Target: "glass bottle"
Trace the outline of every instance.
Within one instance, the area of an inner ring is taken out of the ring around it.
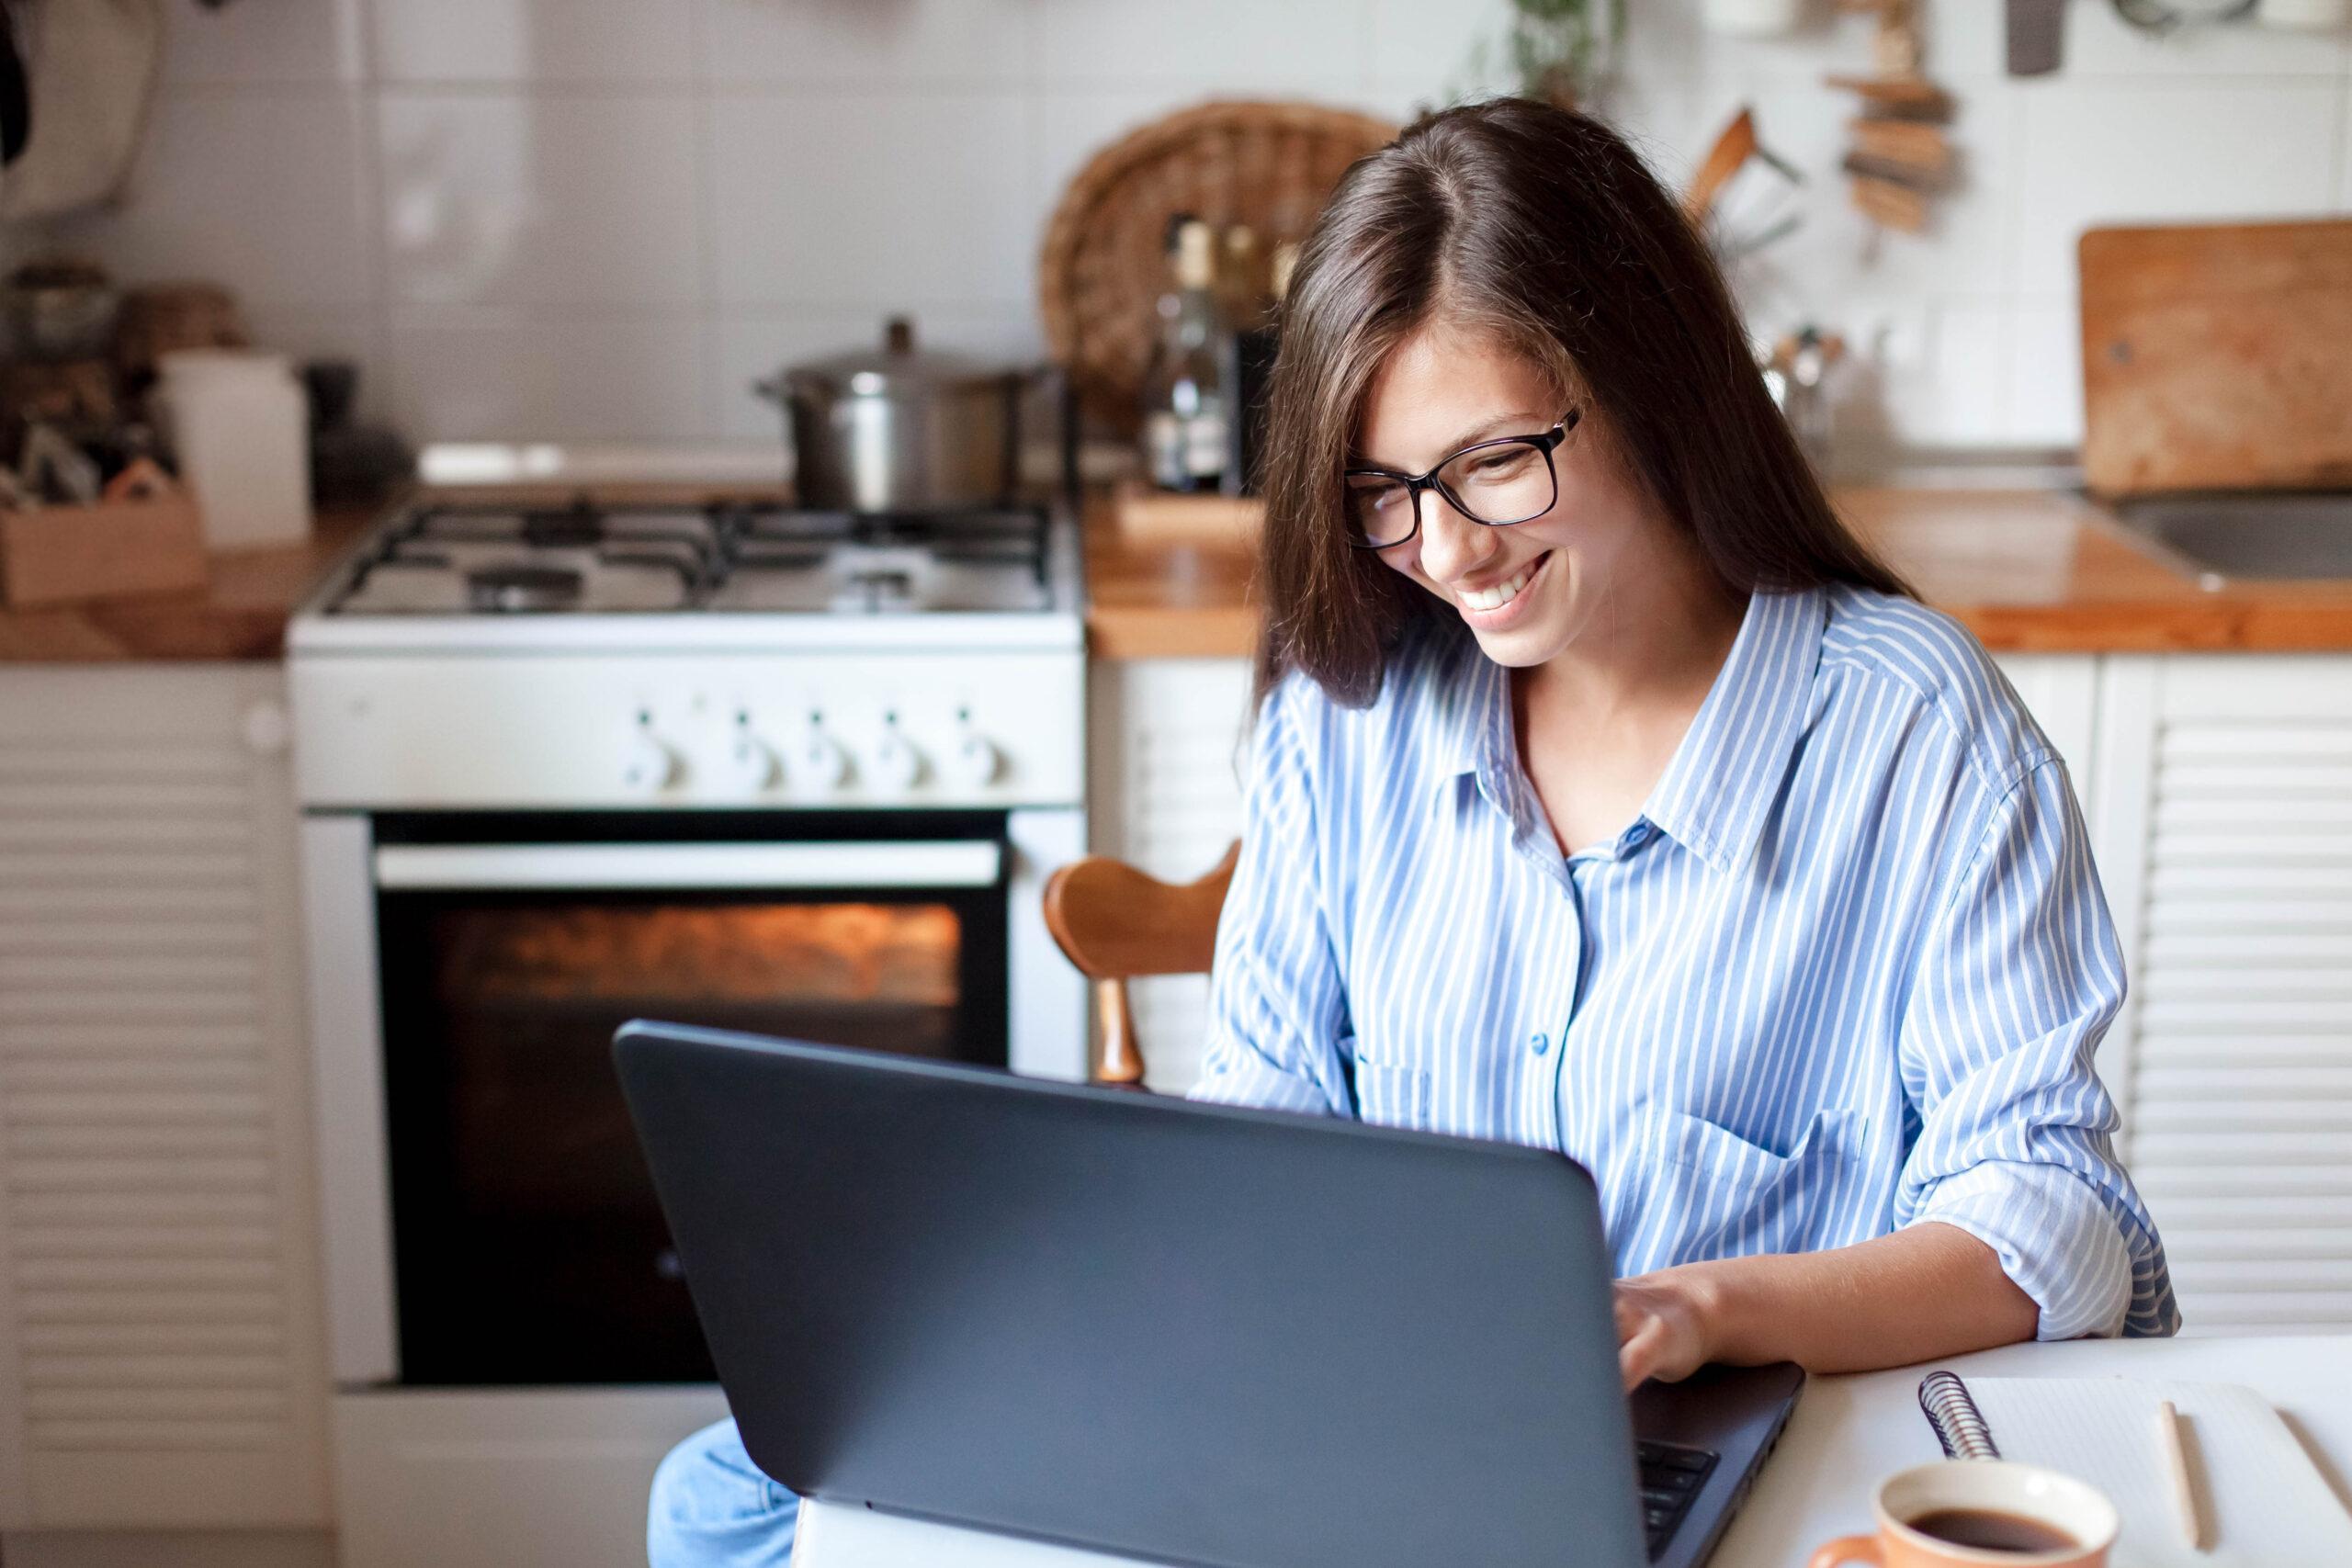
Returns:
[[[1231,415],[1227,462],[1221,487],[1227,493],[1258,494],[1271,378],[1279,346],[1280,310],[1296,259],[1297,246],[1287,241],[1273,249],[1268,278],[1268,292],[1261,296],[1240,328],[1229,334],[1225,381]]]
[[[1186,491],[1216,491],[1227,467],[1227,398],[1222,372],[1223,343],[1229,331],[1217,302],[1215,236],[1208,223],[1186,217],[1175,223],[1171,257],[1172,289],[1159,300],[1159,332],[1142,391],[1145,470],[1149,483],[1162,490]]]

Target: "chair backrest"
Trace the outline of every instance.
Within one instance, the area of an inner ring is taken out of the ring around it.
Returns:
[[[1182,886],[1162,882],[1121,861],[1094,855],[1066,865],[1050,876],[1044,896],[1045,923],[1068,958],[1093,982],[1103,1045],[1093,1075],[1098,1082],[1140,1087],[1145,1070],[1135,1036],[1126,981],[1134,976],[1204,973],[1211,967],[1217,921],[1240,848],[1238,840],[1205,876]]]

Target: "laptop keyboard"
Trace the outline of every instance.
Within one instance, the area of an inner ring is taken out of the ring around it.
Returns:
[[[1679,1526],[1719,1458],[1713,1452],[1646,1439],[1637,1441],[1637,1471],[1648,1555],[1657,1557]]]

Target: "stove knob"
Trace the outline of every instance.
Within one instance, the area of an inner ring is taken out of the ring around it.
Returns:
[[[967,728],[961,731],[959,739],[949,757],[949,763],[957,781],[970,788],[982,788],[995,782],[1002,769],[1002,755],[997,746],[978,732]]]
[[[744,725],[739,723],[722,759],[720,772],[724,784],[736,795],[748,797],[760,795],[775,784],[781,764],[774,750]]]
[[[849,775],[848,752],[813,720],[794,750],[789,768],[795,784],[817,790],[835,790],[845,784]]]
[[[631,736],[623,762],[622,782],[625,787],[639,794],[652,795],[668,788],[676,779],[680,772],[679,757],[648,728],[641,726]]]
[[[882,737],[874,747],[869,759],[869,772],[877,784],[889,790],[903,791],[911,788],[922,776],[925,760],[921,752],[899,729],[894,718],[887,720]]]

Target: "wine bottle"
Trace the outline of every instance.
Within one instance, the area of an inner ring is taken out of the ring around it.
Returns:
[[[1298,249],[1295,243],[1284,242],[1272,252],[1269,295],[1261,299],[1251,323],[1229,335],[1226,362],[1233,416],[1229,422],[1228,457],[1222,487],[1229,494],[1257,494],[1259,488],[1258,464],[1263,442],[1270,378],[1278,350],[1280,312]]]
[[[1149,482],[1159,489],[1181,491],[1214,491],[1220,487],[1228,465],[1228,391],[1222,362],[1228,329],[1216,301],[1216,241],[1209,225],[1194,217],[1181,217],[1172,224],[1171,289],[1158,301],[1159,330],[1142,392],[1145,470]]]

